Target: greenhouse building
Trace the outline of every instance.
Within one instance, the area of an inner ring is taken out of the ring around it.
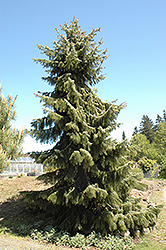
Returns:
[[[43,173],[43,165],[41,164],[36,163],[34,159],[33,159],[27,155],[22,156],[14,160],[11,160],[10,165],[6,170],[1,173],[1,175],[6,176],[27,175],[29,175],[34,176],[39,175]]]

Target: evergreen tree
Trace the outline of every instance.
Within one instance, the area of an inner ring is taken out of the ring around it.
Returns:
[[[155,131],[153,122],[147,115],[143,115],[142,122],[141,120],[139,132],[147,137],[147,138],[150,142],[151,143],[153,142],[154,138]]]
[[[126,139],[126,135],[124,130],[122,133],[122,140],[125,140]]]
[[[33,121],[31,134],[38,140],[42,142],[56,142],[56,145],[50,150],[42,152],[37,152],[32,154],[38,162],[42,163],[46,166],[54,168],[54,170],[46,173],[39,177],[39,179],[52,184],[50,188],[43,191],[25,192],[23,194],[24,199],[30,208],[37,209],[43,209],[49,211],[54,211],[54,223],[61,230],[65,230],[74,233],[76,232],[89,233],[93,230],[105,234],[115,234],[119,233],[124,234],[128,229],[132,235],[135,235],[138,229],[142,232],[144,228],[154,225],[154,218],[158,212],[159,208],[150,206],[148,209],[142,209],[138,204],[139,200],[130,197],[129,193],[132,186],[133,180],[129,173],[131,168],[125,158],[126,148],[126,141],[120,143],[111,139],[110,134],[119,125],[116,120],[119,113],[125,104],[118,105],[114,102],[103,102],[90,87],[105,78],[100,73],[102,69],[102,64],[107,57],[106,50],[101,50],[102,39],[97,45],[94,39],[100,29],[94,29],[88,34],[82,31],[78,24],[78,20],[74,18],[70,25],[67,23],[61,26],[62,34],[57,30],[58,34],[58,41],[53,41],[53,49],[39,45],[38,46],[42,53],[46,55],[49,59],[35,59],[35,61],[40,63],[46,70],[48,76],[42,78],[46,81],[53,87],[53,92],[48,92],[38,93],[37,95],[43,103],[44,109],[44,117]]]
[[[161,117],[161,116],[157,114],[156,122],[155,127],[155,133],[157,131],[160,123],[162,122],[166,122],[166,112],[164,109],[163,111],[163,117]]]
[[[157,114],[156,123],[158,126],[163,120],[161,116]]]
[[[163,122],[166,122],[166,110],[163,110]]]
[[[12,95],[11,95],[6,98],[3,95],[1,85],[0,88],[0,172],[2,172],[9,164],[11,159],[16,158],[21,152],[21,144],[23,140],[24,134],[24,130],[21,130],[13,129],[11,125],[11,122],[15,120],[15,118],[16,110],[14,105],[17,97],[15,97],[13,101],[12,99]]]
[[[138,134],[139,131],[138,130],[137,125],[134,129],[132,136],[135,136],[133,135]]]

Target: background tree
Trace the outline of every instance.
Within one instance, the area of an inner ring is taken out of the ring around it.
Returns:
[[[147,169],[148,171],[149,166],[156,165],[152,163],[156,160],[157,164],[162,166],[161,175],[162,177],[166,176],[165,174],[165,170],[166,149],[166,135],[165,131],[166,117],[165,110],[163,110],[163,117],[159,115],[157,115],[156,123],[154,126],[152,121],[147,117],[149,116],[143,116],[142,122],[140,123],[140,127],[143,127],[139,130],[141,131],[136,131],[136,127],[134,130],[133,136],[130,142],[131,149],[135,149],[135,154],[132,154],[130,158],[136,162],[137,163],[141,165],[144,170]],[[151,135],[151,140],[149,140],[149,139]],[[147,164],[142,164],[145,163]]]
[[[11,122],[15,120],[15,118],[16,110],[14,105],[17,97],[15,97],[13,101],[12,99],[12,95],[11,95],[6,98],[3,95],[1,85],[0,88],[0,172],[2,172],[9,164],[11,159],[13,159],[17,157],[21,152],[21,145],[23,141],[24,135],[24,130],[21,130],[13,129],[11,125]]]
[[[153,160],[157,159],[158,156],[157,155],[156,148],[155,150],[154,144],[151,144],[145,135],[139,134],[137,134],[132,137],[130,141],[130,145],[135,152],[133,155],[132,159],[137,162],[137,160],[138,162],[141,158],[146,157]]]
[[[134,136],[134,135],[139,133],[139,131],[137,127],[137,125],[134,129],[132,136]]]
[[[126,139],[126,135],[124,130],[122,133],[122,140],[125,140]]]
[[[163,117],[161,117],[161,116],[157,114],[156,122],[155,127],[155,131],[159,130],[158,129],[159,124],[162,122],[166,122],[166,112],[164,109],[163,112]]]
[[[56,29],[58,33],[58,41],[54,41],[52,49],[47,46],[37,45],[42,53],[46,55],[49,59],[35,59],[35,61],[40,63],[46,70],[48,76],[42,78],[54,87],[52,92],[48,92],[38,93],[37,95],[43,103],[44,109],[44,117],[33,121],[31,134],[38,140],[42,142],[56,142],[56,144],[52,149],[42,153],[38,152],[33,154],[38,162],[42,162],[44,165],[53,167],[54,170],[43,175],[39,178],[47,183],[51,183],[52,187],[44,191],[30,192],[23,192],[25,202],[33,209],[43,209],[49,211],[54,211],[55,215],[54,220],[55,225],[61,230],[68,231],[72,233],[78,232],[89,233],[94,230],[103,234],[113,233],[115,234],[119,233],[124,234],[128,229],[132,235],[136,234],[138,229],[142,232],[145,227],[151,226],[155,223],[153,219],[158,211],[158,207],[151,207],[142,210],[138,204],[138,200],[129,196],[129,192],[132,186],[133,180],[130,174],[130,163],[125,159],[126,149],[126,141],[120,143],[110,138],[110,133],[119,125],[116,120],[119,113],[125,104],[118,105],[114,102],[103,102],[92,89],[91,86],[94,85],[104,78],[101,73],[103,61],[107,58],[106,50],[100,50],[101,40],[96,44],[94,38],[101,29],[93,29],[88,35],[81,30],[77,19],[74,19],[69,26],[68,22],[61,26],[62,34]]]
[[[141,134],[145,135],[150,142],[151,144],[153,141],[155,132],[154,127],[153,121],[146,115],[143,115],[142,122],[141,120],[139,131]]]
[[[163,167],[162,168],[160,172],[160,176],[164,178],[166,178],[166,122],[163,121],[158,125],[158,129],[156,133],[155,132],[154,142],[154,146],[156,150],[157,154],[157,158],[158,164],[159,164]]]
[[[157,150],[159,155],[165,155],[166,153],[166,122],[161,122],[158,127],[158,131],[155,134],[154,141],[154,145]]]

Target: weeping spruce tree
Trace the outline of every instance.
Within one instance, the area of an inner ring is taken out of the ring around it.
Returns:
[[[53,49],[38,44],[38,47],[47,59],[34,59],[45,68],[48,75],[42,78],[50,85],[54,87],[52,92],[39,92],[37,95],[43,103],[44,117],[39,119],[33,120],[31,133],[38,141],[46,143],[55,143],[55,146],[50,150],[42,152],[37,152],[33,154],[38,162],[43,163],[47,168],[51,170],[39,177],[43,182],[52,184],[50,188],[40,191],[32,191],[24,193],[24,199],[30,208],[50,211],[54,213],[54,222],[58,229],[67,231],[73,234],[77,232],[87,234],[93,231],[100,232],[104,235],[109,234],[126,233],[124,232],[129,231],[131,235],[135,235],[138,230],[143,231],[143,229],[154,225],[154,220],[160,208],[151,206],[146,209],[142,209],[138,204],[139,200],[134,198],[130,197],[129,193],[133,183],[133,178],[129,175],[130,167],[125,157],[126,151],[126,145],[125,141],[119,143],[111,139],[110,134],[118,126],[116,119],[124,104],[116,105],[116,102],[103,102],[91,87],[104,78],[101,73],[103,61],[107,58],[107,50],[100,50],[101,40],[96,44],[94,38],[101,29],[94,29],[88,34],[82,31],[78,25],[78,21],[75,17],[69,26],[68,22],[61,26],[62,35],[56,28],[58,41],[53,41]]]

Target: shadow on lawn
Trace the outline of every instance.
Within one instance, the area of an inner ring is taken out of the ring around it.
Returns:
[[[3,233],[8,232],[15,235],[20,236],[26,236],[30,235],[33,229],[40,229],[48,224],[52,224],[51,219],[47,214],[43,212],[35,213],[27,210],[25,205],[22,199],[18,196],[19,197],[13,197],[7,200],[7,201],[0,204],[0,232]]]

